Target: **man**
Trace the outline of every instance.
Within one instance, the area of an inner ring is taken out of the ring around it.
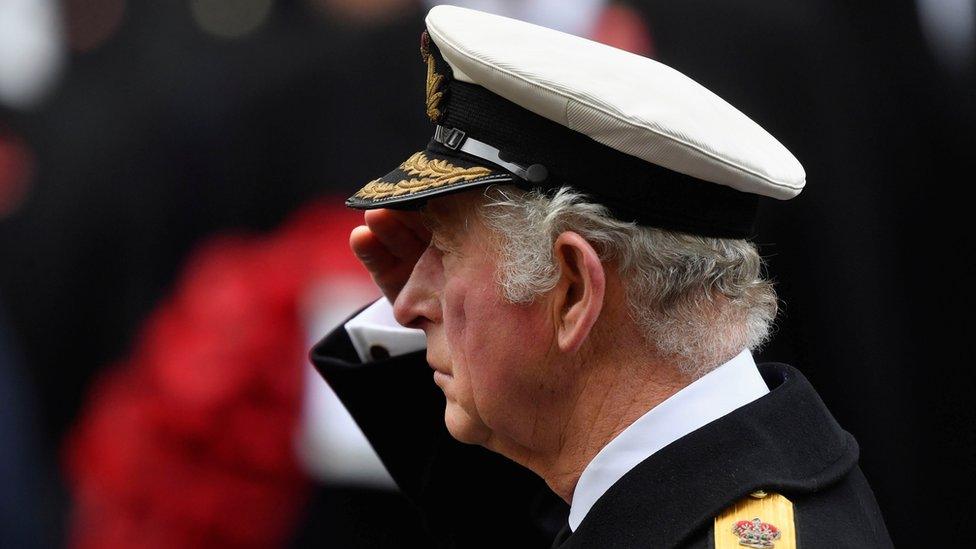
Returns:
[[[758,197],[792,198],[804,187],[804,170],[785,148],[745,116],[685,76],[653,61],[540,27],[459,8],[439,7],[430,11],[421,49],[428,68],[426,112],[437,125],[433,141],[389,174],[367,184],[346,203],[370,211],[351,237],[352,247],[386,297],[328,336],[313,352],[313,361],[352,413],[403,490],[417,502],[441,544],[461,546],[658,547],[887,547],[891,544],[872,493],[857,465],[857,444],[835,422],[800,372],[779,363],[757,367],[749,353],[766,339],[776,308],[775,293],[761,275],[762,261],[749,241]],[[568,520],[553,539],[554,525],[567,516]]]

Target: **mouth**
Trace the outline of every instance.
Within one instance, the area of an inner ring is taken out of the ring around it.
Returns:
[[[433,379],[435,384],[442,388],[444,383],[453,379],[453,376],[449,375],[437,370],[435,370],[433,374]]]
[[[446,368],[437,366],[437,365],[428,363],[433,371],[435,372],[449,377],[453,377],[450,371]]]
[[[433,378],[436,385],[440,386],[442,382],[453,379],[453,376],[448,369],[441,366],[439,366],[432,361],[428,361],[429,365],[433,371]]]
[[[426,360],[431,369],[440,374],[450,377],[452,376],[449,359],[447,361],[447,353],[442,352],[429,342],[426,355]]]

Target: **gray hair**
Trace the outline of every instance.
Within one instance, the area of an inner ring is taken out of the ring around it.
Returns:
[[[624,284],[630,312],[648,344],[656,353],[674,360],[685,374],[698,377],[746,348],[755,349],[767,340],[777,309],[777,299],[771,283],[763,278],[763,261],[751,241],[705,237],[638,225],[613,218],[605,207],[588,201],[586,196],[564,186],[551,196],[539,191],[523,191],[510,186],[489,186],[480,213],[487,226],[498,235],[502,258],[497,277],[507,299],[514,303],[529,303],[555,286],[560,272],[553,258],[553,244],[560,233],[572,229],[593,245],[603,262],[615,262]]]

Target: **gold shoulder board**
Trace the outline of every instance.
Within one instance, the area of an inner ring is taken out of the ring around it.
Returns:
[[[779,494],[757,491],[733,504],[714,519],[714,549],[738,549],[745,547],[760,549],[796,549],[796,534],[793,505],[787,498]]]

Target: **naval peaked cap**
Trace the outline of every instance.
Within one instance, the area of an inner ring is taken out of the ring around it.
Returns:
[[[743,238],[751,235],[759,196],[788,200],[801,192],[806,174],[797,159],[768,132],[715,94],[674,69],[653,60],[589,40],[520,21],[453,6],[438,6],[429,10],[421,51],[427,66],[427,114],[436,124],[435,135],[424,151],[416,153],[387,175],[372,181],[347,201],[348,206],[359,208],[414,208],[433,196],[494,184],[550,189],[569,185],[607,207],[621,220],[709,236]]]

